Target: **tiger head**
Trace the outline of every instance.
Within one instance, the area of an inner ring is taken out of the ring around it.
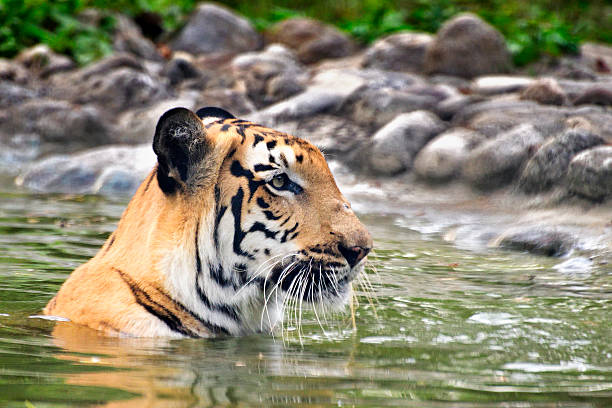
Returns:
[[[193,246],[180,246],[192,253],[195,277],[185,273],[184,251],[179,255],[169,247],[166,256],[159,259],[160,270],[167,281],[171,295],[195,310],[203,310],[213,316],[212,320],[230,333],[245,333],[271,329],[282,319],[283,305],[292,299],[302,303],[335,307],[346,304],[353,280],[363,268],[364,259],[372,247],[372,237],[353,212],[349,203],[339,190],[322,153],[314,146],[305,140],[240,119],[219,108],[204,108],[195,113],[183,108],[176,108],[165,113],[159,120],[154,137],[153,147],[158,159],[157,182],[166,199],[174,201],[182,206],[185,224],[193,225]]]

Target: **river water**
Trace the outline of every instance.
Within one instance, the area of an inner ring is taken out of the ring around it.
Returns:
[[[128,198],[37,195],[16,190],[6,181],[0,196],[0,406],[40,407],[106,405],[116,407],[270,407],[612,407],[612,269],[596,255],[603,244],[595,235],[590,241],[595,252],[574,252],[564,258],[549,258],[487,247],[490,232],[516,216],[512,214],[494,214],[466,205],[450,208],[430,202],[418,205],[419,200],[403,203],[380,193],[372,186],[347,178],[341,183],[375,240],[375,252],[370,256],[364,283],[356,288],[355,329],[349,312],[323,318],[305,310],[300,331],[289,323],[284,334],[238,338],[167,340],[104,338],[89,330],[36,317],[72,270],[94,254],[114,228]]]

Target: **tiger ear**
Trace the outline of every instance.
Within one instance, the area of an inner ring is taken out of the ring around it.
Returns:
[[[212,152],[214,148],[206,137],[206,131],[202,122],[196,114],[185,108],[174,108],[164,113],[159,120],[156,127],[153,143],[153,149],[158,159],[157,179],[160,187],[165,194],[172,194],[177,190],[189,190],[197,184],[198,180],[206,176],[198,173],[207,168],[203,162],[208,154]]]

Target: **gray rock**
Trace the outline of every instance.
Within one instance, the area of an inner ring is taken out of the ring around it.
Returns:
[[[36,192],[78,194],[122,194],[129,195],[134,193],[138,186],[154,166],[156,159],[151,146],[147,145],[129,147],[123,146],[109,146],[93,149],[72,155],[63,155],[53,156],[36,163],[25,171],[17,178],[16,183]]]
[[[541,104],[552,105],[563,105],[567,104],[568,100],[567,96],[557,81],[553,78],[542,78],[527,86],[521,93],[521,99],[526,100],[531,100]]]
[[[256,108],[253,103],[244,92],[225,88],[215,88],[211,89],[207,89],[199,94],[195,107],[198,108],[208,106],[215,106],[224,109],[237,117],[255,112]]]
[[[257,106],[265,106],[298,93],[303,90],[307,79],[306,71],[298,61],[293,52],[281,45],[276,44],[268,47],[263,51],[243,54],[239,55],[232,61],[231,66],[238,85],[245,88],[250,99],[254,101]]]
[[[446,22],[438,32],[432,44],[428,47],[425,58],[425,71],[429,73],[440,73],[470,78],[481,75],[501,73],[507,72],[511,66],[510,54],[503,37],[497,30],[473,14],[462,14]]]
[[[44,78],[54,73],[70,70],[76,67],[76,64],[69,58],[63,55],[58,54],[52,51],[47,45],[40,44],[33,47],[21,51],[15,60],[21,64],[31,72]]]
[[[123,15],[119,14],[114,16],[115,22],[114,30],[113,47],[115,51],[134,55],[134,56],[148,60],[159,61],[163,61],[162,57],[157,50],[154,43],[149,39],[144,37],[139,27],[130,19]]]
[[[551,227],[541,226],[530,226],[526,227],[516,227],[505,232],[496,240],[499,247],[513,250],[524,251],[539,255],[550,256],[562,256],[567,254],[575,245],[575,238],[570,234]]]
[[[469,95],[457,94],[442,100],[438,103],[434,109],[434,111],[441,119],[446,120],[452,120],[456,113],[464,109],[468,106],[477,103],[481,102],[485,99],[483,96],[475,95]]]
[[[603,83],[601,84],[596,84],[592,86],[585,90],[572,101],[576,105],[591,104],[605,106],[612,106],[612,83]]]
[[[12,82],[18,84],[26,84],[31,76],[25,68],[21,64],[14,61],[0,58],[0,81],[7,81]]]
[[[427,48],[434,39],[431,35],[423,33],[406,32],[393,34],[377,40],[366,52],[362,63],[362,67],[394,71],[401,71],[422,72],[424,64],[425,54]]]
[[[586,42],[580,46],[580,54],[582,59],[588,64],[590,68],[598,72],[606,73],[608,74],[612,72],[612,47],[606,44],[601,44]]]
[[[538,149],[543,140],[541,133],[532,125],[524,123],[500,135],[496,139],[487,140],[470,152],[463,166],[463,176],[473,186],[485,190],[502,187],[512,181],[517,175],[534,151]]]
[[[204,53],[214,53],[235,54],[259,49],[262,45],[261,37],[246,19],[235,14],[231,10],[213,3],[204,3],[199,5],[190,17],[187,23],[170,44],[173,50],[187,51],[193,54]]]
[[[462,166],[468,156],[469,152],[472,150],[485,139],[482,135],[470,130],[461,128],[453,128],[436,137],[424,146],[417,155],[414,161],[414,172],[420,177],[431,182],[442,182],[454,179],[460,176]]]
[[[517,92],[522,90],[534,83],[534,79],[528,77],[512,76],[501,76],[486,76],[480,77],[474,80],[471,89],[473,93],[484,95],[493,95]]]
[[[612,197],[612,146],[599,146],[584,151],[575,156],[570,163],[567,177],[568,185],[568,189],[572,192],[595,201],[603,201]]]
[[[0,81],[0,105],[4,109],[8,108],[34,98],[38,96],[38,92],[28,88],[12,83],[8,81]]]
[[[112,143],[114,136],[114,129],[98,108],[91,106],[77,106],[65,101],[60,101],[48,99],[33,99],[5,110],[6,117],[0,124],[0,140],[4,141],[16,134],[39,135],[41,144],[54,143],[56,148],[65,151],[70,151],[98,145]]]
[[[41,147],[40,136],[36,134],[23,134],[17,133],[10,135],[4,135],[0,133],[0,173],[12,175],[16,175],[22,170],[23,166],[31,162],[41,155]]]
[[[360,153],[361,159],[356,156],[354,160],[363,160],[363,163],[352,163],[356,165],[365,165],[367,170],[379,175],[392,175],[400,173],[412,167],[414,157],[428,141],[445,130],[445,125],[437,116],[427,111],[417,111],[399,115],[373,135],[370,145],[365,147]]]
[[[190,59],[179,55],[169,60],[163,69],[162,74],[163,76],[167,77],[171,86],[175,86],[186,80],[199,78],[202,76],[202,72],[194,65]]]
[[[356,49],[355,45],[349,37],[334,27],[312,19],[304,18],[290,18],[278,23],[270,29],[267,35],[270,41],[283,44],[295,50],[300,61],[307,64],[330,58],[341,58],[349,55]]]
[[[584,129],[579,128],[577,129],[569,129],[546,142],[534,155],[528,162],[521,174],[519,181],[519,188],[528,193],[534,193],[546,190],[556,184],[565,177],[570,162],[573,156],[581,151],[603,143],[603,139],[598,135]]]

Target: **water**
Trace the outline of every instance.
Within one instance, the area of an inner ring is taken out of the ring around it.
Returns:
[[[609,265],[586,253],[574,253],[565,258],[546,258],[488,248],[477,240],[449,241],[448,232],[484,237],[493,221],[504,223],[504,216],[488,217],[469,211],[433,211],[431,206],[400,211],[382,210],[359,195],[360,186],[354,185],[350,196],[375,238],[376,251],[371,257],[367,273],[376,295],[372,301],[360,288],[354,331],[349,313],[331,317],[320,327],[313,314],[305,313],[301,339],[294,332],[286,338],[259,335],[245,338],[166,340],[104,338],[91,331],[35,317],[73,269],[93,255],[113,229],[127,201],[92,197],[45,196],[14,192],[0,193],[0,406],[33,407],[82,406],[263,407],[612,407],[612,274]]]

